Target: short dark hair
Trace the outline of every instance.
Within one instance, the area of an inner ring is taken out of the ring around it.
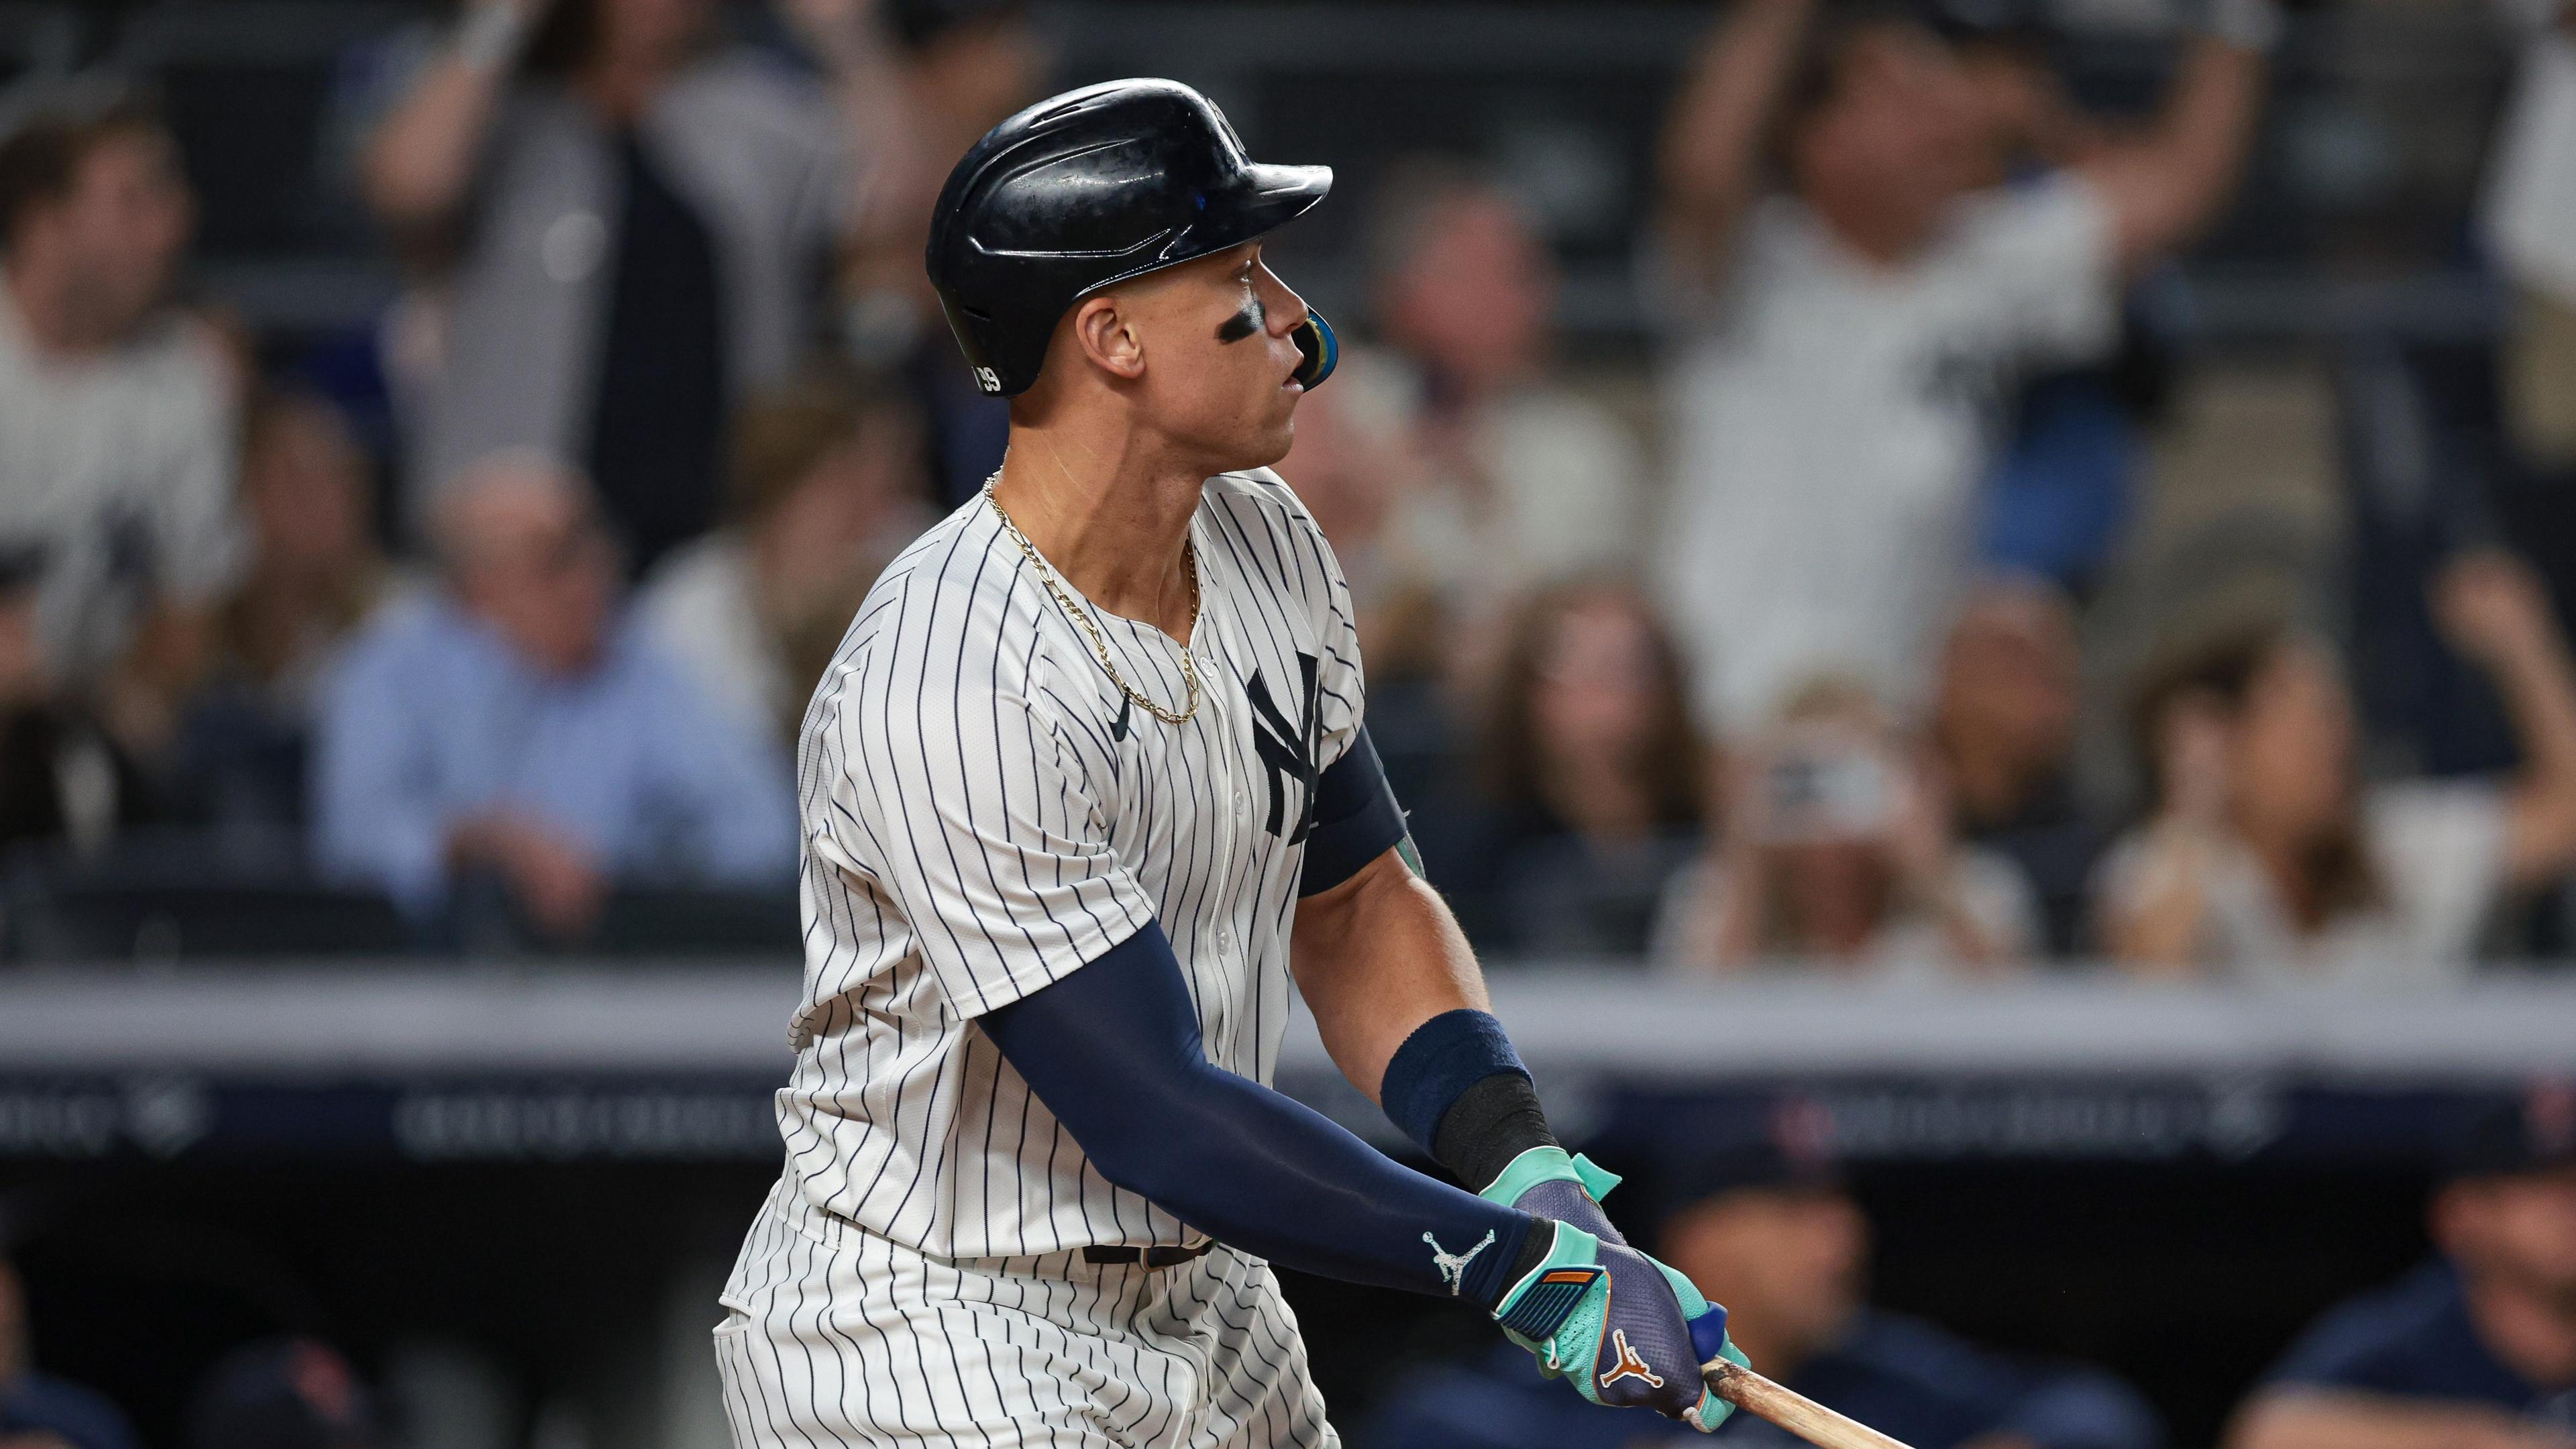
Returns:
[[[1781,175],[1788,175],[1793,141],[1809,122],[1843,96],[1849,58],[1862,40],[1894,30],[1938,40],[1942,38],[1918,11],[1896,0],[1844,0],[1828,7],[1803,34],[1773,119],[1768,147]]]
[[[161,135],[168,132],[158,100],[144,90],[118,82],[86,81],[63,84],[33,99],[14,116],[0,122],[0,256],[9,252],[26,217],[39,206],[69,196],[84,162],[97,147],[116,137],[138,133]]]

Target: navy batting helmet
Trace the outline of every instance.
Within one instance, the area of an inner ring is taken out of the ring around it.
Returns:
[[[1057,322],[1079,299],[1115,283],[1225,250],[1261,236],[1312,207],[1331,189],[1330,167],[1254,164],[1219,109],[1191,87],[1170,80],[1136,79],[1090,86],[1043,101],[1001,122],[972,147],[952,171],[936,205],[926,259],[928,272],[981,390],[1014,397],[1035,384]],[[1309,388],[1323,381],[1337,358],[1330,327],[1312,315],[1295,339],[1307,358],[1298,376]]]

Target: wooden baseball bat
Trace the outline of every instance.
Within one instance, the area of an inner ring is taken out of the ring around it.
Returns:
[[[1702,1365],[1703,1378],[1710,1391],[1745,1412],[1749,1412],[1799,1436],[1820,1449],[1909,1449],[1902,1442],[1834,1411],[1729,1360],[1720,1357]]]

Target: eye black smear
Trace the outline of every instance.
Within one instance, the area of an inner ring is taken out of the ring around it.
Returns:
[[[1216,334],[1219,341],[1225,343],[1239,342],[1262,330],[1266,321],[1266,313],[1263,305],[1257,298],[1246,304],[1243,310],[1221,324]]]

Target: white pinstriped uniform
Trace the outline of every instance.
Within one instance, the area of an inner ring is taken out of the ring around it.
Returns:
[[[737,1260],[716,1341],[737,1445],[1190,1446],[1335,1445],[1289,1312],[1266,1264],[1225,1246],[1178,1267],[1086,1263],[1085,1245],[1188,1245],[1198,1238],[1168,1213],[1105,1181],[972,1020],[1055,980],[1157,920],[1184,967],[1212,1063],[1265,1083],[1275,1067],[1292,988],[1287,959],[1315,774],[1347,750],[1363,716],[1362,682],[1347,587],[1313,520],[1274,473],[1260,470],[1211,478],[1191,524],[1202,598],[1190,644],[1206,695],[1194,719],[1175,727],[1129,706],[986,500],[973,500],[905,550],[871,591],[809,708],[799,746],[807,991],[789,1032],[798,1062],[779,1103],[787,1166]],[[1178,645],[1154,628],[1091,610],[1125,679],[1169,709],[1184,701]]]

